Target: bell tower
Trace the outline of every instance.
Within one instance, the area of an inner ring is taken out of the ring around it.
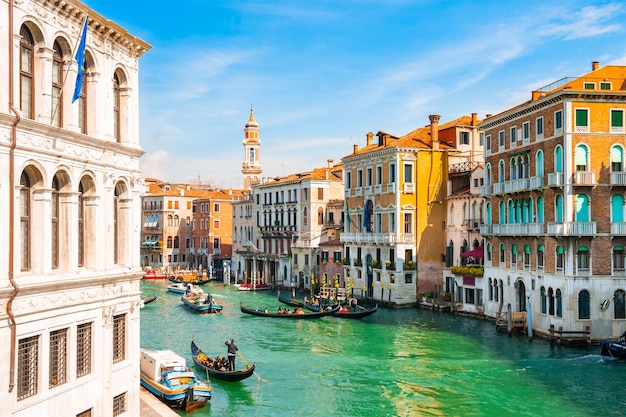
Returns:
[[[249,120],[245,123],[243,144],[244,148],[244,161],[242,165],[243,181],[243,186],[244,190],[251,190],[251,185],[254,183],[260,182],[260,176],[262,171],[260,159],[260,144],[258,123],[254,119],[253,109],[251,107]]]

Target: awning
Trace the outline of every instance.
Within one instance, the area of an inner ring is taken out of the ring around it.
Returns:
[[[475,249],[461,253],[460,256],[462,257],[466,257],[483,258],[484,256],[484,248],[483,246],[479,246],[475,248]]]

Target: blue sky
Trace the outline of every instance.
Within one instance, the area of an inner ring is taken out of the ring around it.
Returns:
[[[581,75],[591,71],[591,63],[626,65],[626,9],[620,1],[532,1],[324,0],[308,1],[286,0],[193,0],[140,2],[115,0],[88,0],[85,4],[154,46],[140,60],[140,143],[146,152],[141,161],[142,175],[172,182],[202,181],[224,188],[242,188],[243,130],[251,105],[260,128],[262,176],[273,177],[324,166],[329,157],[337,161],[352,151],[353,144],[364,145],[367,132],[382,130],[399,136],[428,123],[428,114],[441,114],[441,123],[476,112],[481,119],[529,99],[531,91],[564,77]]]

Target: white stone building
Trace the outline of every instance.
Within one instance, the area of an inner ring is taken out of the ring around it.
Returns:
[[[143,188],[138,162],[143,153],[138,143],[138,59],[152,47],[76,0],[29,0],[0,2],[0,140],[0,234],[3,244],[0,253],[0,385],[0,416],[139,416],[139,321],[141,269],[139,255],[140,205]],[[74,60],[86,15],[88,19],[83,83],[76,101],[72,102],[78,66]]]

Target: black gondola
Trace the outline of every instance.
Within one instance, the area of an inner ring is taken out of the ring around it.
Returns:
[[[197,346],[193,340],[191,342],[191,351],[194,364],[214,378],[226,381],[234,382],[243,380],[254,374],[256,365],[255,363],[243,370],[227,371],[221,371],[209,366],[199,359],[197,358],[201,355],[204,355],[208,357],[208,355],[204,354],[201,349]]]
[[[240,302],[240,308],[243,313],[256,316],[267,317],[281,318],[292,319],[312,319],[319,318],[334,314],[336,312],[340,309],[339,305],[331,309],[317,312],[304,312],[300,314],[290,313],[276,313],[266,312],[263,310],[247,308]]]
[[[156,300],[157,296],[155,294],[155,296],[143,298],[142,300],[144,305],[146,305]]]
[[[372,308],[368,309],[358,306],[359,310],[355,311],[350,310],[341,312],[343,311],[341,309],[332,315],[335,317],[351,319],[358,319],[366,317],[373,314],[377,312],[378,308],[378,303]]]
[[[626,359],[626,344],[622,342],[615,342],[607,340],[601,340],[601,355],[611,357],[618,359]]]
[[[186,283],[196,285],[203,285],[208,283],[212,280],[208,279],[199,279],[195,280],[187,279],[183,279],[171,276],[167,278],[170,282],[179,283]]]
[[[278,299],[279,301],[287,305],[294,307],[304,307],[304,303],[295,299],[291,298],[289,298],[283,297],[279,292]]]

